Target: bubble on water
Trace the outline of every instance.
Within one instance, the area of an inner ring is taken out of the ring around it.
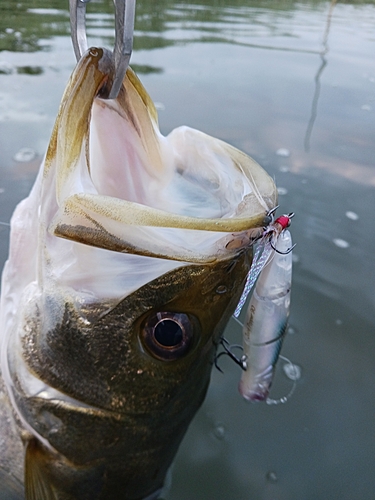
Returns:
[[[289,172],[290,168],[288,166],[284,165],[279,168],[280,172],[286,173],[284,172]]]
[[[214,436],[219,440],[223,440],[225,438],[226,430],[223,424],[217,424],[214,429],[213,432]]]
[[[285,157],[285,158],[290,156],[290,151],[288,149],[284,148],[280,148],[276,151],[276,155],[281,157]]]
[[[279,195],[282,196],[287,194],[288,192],[288,190],[286,188],[282,187],[278,187],[277,190]]]
[[[287,358],[281,355],[278,357],[286,363],[283,368],[288,365],[293,369],[293,378],[288,377],[292,382],[291,388],[287,394],[279,398],[275,399],[271,397],[267,397],[266,401],[265,401],[267,405],[275,405],[286,404],[290,399],[294,393],[297,385],[297,380],[296,376],[299,369],[299,375],[301,372],[301,368],[294,364]],[[284,371],[285,373],[285,368]]]
[[[294,263],[298,263],[300,260],[300,258],[298,254],[293,253],[292,258],[292,262]]]
[[[300,379],[301,377],[301,368],[297,365],[293,363],[289,362],[290,363],[285,363],[283,366],[283,370],[286,376],[291,380],[296,381]]]
[[[337,239],[333,239],[333,242],[337,247],[342,248],[344,249],[349,247],[350,245],[347,241],[339,238],[335,238]]]
[[[5,33],[10,34],[11,34],[15,31],[14,30],[13,28],[6,28],[5,31]]]
[[[335,324],[339,326],[342,325],[342,320],[340,319],[336,319]]]
[[[266,474],[266,478],[267,482],[274,483],[276,483],[278,480],[277,474],[273,471],[268,471]]]
[[[361,106],[361,109],[365,111],[371,111],[372,109],[372,108],[369,104],[365,104]]]
[[[163,103],[159,102],[155,102],[154,104],[156,109],[159,111],[164,111],[165,109],[165,105]]]
[[[347,211],[345,214],[347,218],[351,219],[352,220],[358,220],[359,218],[359,217],[355,212],[351,211]]]
[[[287,333],[292,335],[296,334],[296,329],[294,327],[290,326],[289,325],[287,332]]]
[[[13,159],[18,162],[27,162],[31,161],[37,157],[36,153],[33,149],[29,148],[22,148],[14,155]]]

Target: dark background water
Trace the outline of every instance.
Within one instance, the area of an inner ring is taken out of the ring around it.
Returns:
[[[236,391],[240,371],[232,362],[223,360],[224,375],[215,371],[206,401],[191,426],[177,456],[164,497],[168,500],[259,500],[374,499],[375,409],[374,253],[375,165],[375,2],[200,0],[189,2],[166,0],[137,0],[133,65],[158,107],[162,133],[184,123],[229,142],[254,157],[273,175],[280,189],[280,211],[295,211],[291,232],[296,244],[290,328],[282,353],[302,370],[291,400],[281,405],[247,404]],[[17,202],[27,195],[45,150],[65,84],[75,64],[69,36],[68,0],[0,1],[0,221],[7,222]],[[113,46],[113,10],[111,1],[98,0],[88,5],[88,32],[90,45]],[[273,392],[275,398],[288,392],[291,385],[284,372],[281,359]],[[7,226],[0,226],[0,265],[6,260],[9,231]],[[233,342],[241,342],[241,328],[232,320],[225,335]]]

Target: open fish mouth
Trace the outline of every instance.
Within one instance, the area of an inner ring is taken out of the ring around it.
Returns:
[[[31,194],[17,208],[12,220],[13,241],[17,233],[27,244],[27,262],[19,265],[24,274],[18,281],[21,288],[36,279],[45,287],[57,280],[60,285],[85,295],[84,300],[98,301],[125,296],[152,279],[186,263],[206,264],[231,257],[249,244],[249,233],[264,224],[266,213],[276,205],[277,193],[273,180],[254,160],[226,143],[188,127],[177,128],[165,138],[159,131],[156,111],[151,99],[134,73],[129,69],[117,100],[100,99],[100,95],[111,77],[111,60],[105,50],[92,48],[81,59],[71,77],[64,94],[44,162]],[[45,271],[37,276],[36,268],[41,261],[45,261]],[[145,260],[139,256],[152,257]]]
[[[228,242],[221,234],[245,231],[262,225],[266,214],[276,203],[275,187],[272,180],[256,162],[228,144],[188,127],[177,128],[168,137],[163,137],[158,128],[156,110],[150,98],[133,72],[129,69],[117,100],[107,100],[96,98],[105,84],[110,70],[105,67],[105,52],[101,49],[91,49],[78,65],[62,104],[55,128],[59,130],[58,139],[50,144],[45,163],[45,184],[56,175],[56,205],[54,218],[46,221],[53,235],[105,249],[180,261],[201,263],[229,257]],[[88,72],[94,73],[92,78],[87,77]]]

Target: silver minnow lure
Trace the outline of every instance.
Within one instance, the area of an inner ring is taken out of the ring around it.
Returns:
[[[262,401],[267,398],[272,381],[275,366],[278,359],[286,329],[289,314],[292,271],[292,239],[289,230],[285,229],[289,223],[283,228],[276,241],[276,246],[272,248],[266,263],[261,272],[258,279],[248,307],[246,319],[243,330],[243,346],[246,359],[246,369],[243,373],[239,386],[239,391],[244,398],[250,401]]]

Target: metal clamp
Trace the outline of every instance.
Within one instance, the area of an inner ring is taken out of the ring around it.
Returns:
[[[128,67],[133,47],[134,22],[135,18],[135,6],[136,0],[113,0],[115,7],[115,43],[113,53],[113,60],[115,71],[113,82],[108,98],[113,99],[117,97]],[[86,4],[91,0],[70,0],[70,14],[71,34],[74,51],[78,62],[85,51],[89,50],[86,33]]]

